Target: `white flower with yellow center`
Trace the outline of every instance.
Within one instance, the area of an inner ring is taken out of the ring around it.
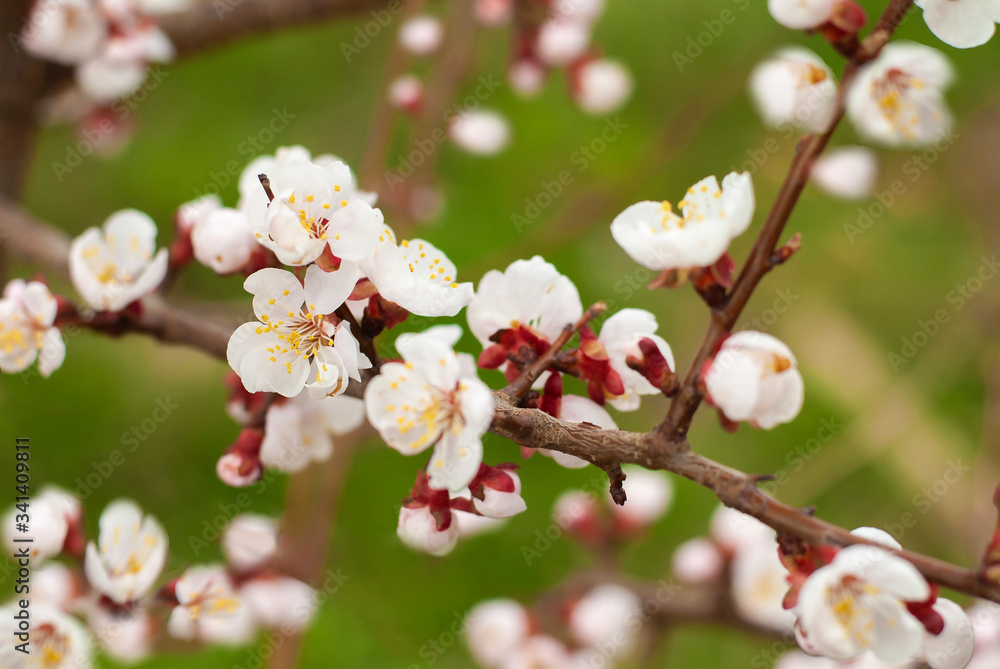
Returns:
[[[276,166],[278,172],[267,174],[274,199],[269,204],[263,186],[256,195],[246,178],[243,206],[249,218],[252,231],[260,244],[272,250],[283,264],[298,266],[305,265],[319,258],[328,247],[333,256],[348,262],[359,262],[371,254],[381,235],[385,236],[382,212],[369,204],[367,194],[357,192],[354,187],[354,175],[344,162],[329,160],[321,164],[300,159]]]
[[[779,424],[791,421],[801,411],[804,395],[804,385],[794,354],[783,342],[768,334],[752,331],[742,331],[727,338],[712,362],[704,379],[711,400],[731,421],[750,421],[755,427],[770,429]]]
[[[51,605],[33,602],[30,608],[30,642],[28,655],[14,647],[22,641],[8,640],[0,648],[0,667],[15,669],[90,669],[93,665],[94,654],[92,637],[80,621]],[[14,620],[17,613],[29,610],[20,608],[15,603],[0,608],[0,613],[6,621]],[[17,625],[12,623],[10,627],[14,629]]]
[[[867,545],[853,545],[841,550],[830,564],[815,571],[802,586],[794,612],[797,618],[796,636],[801,647],[809,653],[839,660],[854,659],[869,649],[882,661],[890,663],[907,661],[920,650],[925,630],[922,624],[908,612],[905,601],[925,601],[931,593],[927,582],[911,563],[880,548]]]
[[[86,548],[85,573],[89,582],[94,589],[119,604],[135,601],[150,591],[163,568],[166,560],[168,541],[162,525],[152,516],[144,516],[142,511],[134,502],[127,500],[118,500],[106,507],[99,520],[98,543],[90,542]]]
[[[461,328],[453,325],[435,326],[421,334],[402,334],[396,341],[396,348],[406,362],[383,364],[380,375],[369,383],[364,397],[368,418],[389,446],[406,455],[416,455],[434,445],[434,451],[427,469],[431,488],[459,491],[468,485],[477,472],[482,460],[482,437],[492,422],[494,407],[492,391],[475,376],[475,366],[470,356],[456,354],[452,348],[461,336]]]
[[[123,210],[112,215],[101,228],[89,228],[72,242],[69,255],[70,273],[75,289],[91,308],[101,311],[116,311],[154,291],[166,275],[168,259],[167,249],[162,249],[156,253],[156,225],[148,215],[136,210]]]
[[[860,134],[871,140],[891,146],[915,146],[926,145],[938,139],[950,129],[952,118],[943,98],[943,91],[951,82],[953,74],[951,64],[942,52],[924,45],[900,40],[888,44],[875,60],[862,68],[847,97],[847,114]]]
[[[781,128],[787,126],[809,130],[822,127],[828,121],[837,87],[833,74],[821,58],[811,51],[800,46],[783,49],[755,67],[750,76],[749,90],[765,125]]]
[[[26,283],[22,280],[13,280],[7,286],[0,301],[0,371],[13,374],[22,371],[39,359],[39,372],[46,377],[60,367],[65,358],[65,345],[58,328],[53,326],[57,310],[57,302],[45,285],[39,282]]]
[[[295,397],[305,387],[315,399],[340,394],[346,390],[350,377],[360,381],[360,370],[369,368],[372,364],[360,350],[348,324],[331,315],[349,296],[360,276],[355,268],[345,266],[334,272],[325,272],[313,264],[306,271],[304,285],[290,272],[273,268],[262,269],[250,276],[243,285],[254,296],[253,307],[259,322],[244,323],[231,336],[227,353],[228,361],[249,392],[275,392],[286,397]]]
[[[725,253],[731,241],[747,229],[753,217],[755,202],[752,182],[749,174],[732,172],[723,179],[721,189],[715,176],[709,176],[692,186],[678,205],[681,209],[681,215],[676,214],[669,202],[642,201],[629,207],[617,216],[611,224],[611,233],[614,239],[633,260],[651,270],[685,269],[712,265]]]
[[[361,268],[374,284],[383,298],[397,304],[413,314],[429,317],[453,316],[472,301],[474,294],[472,282],[458,283],[456,266],[442,251],[430,243],[420,239],[404,240],[397,246],[390,230],[386,229],[384,237],[371,258],[361,264]]]
[[[236,590],[230,577],[220,565],[197,565],[187,569],[175,583],[175,594],[178,604],[171,612],[167,625],[167,632],[173,637],[184,640],[199,640],[206,643],[241,644],[248,642],[255,632],[255,626],[249,611]]]

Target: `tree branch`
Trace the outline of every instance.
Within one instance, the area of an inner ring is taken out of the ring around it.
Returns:
[[[877,22],[873,30],[846,64],[834,104],[834,112],[826,133],[806,135],[800,142],[788,173],[743,267],[726,302],[719,307],[712,309],[710,326],[680,389],[671,404],[665,419],[657,430],[673,440],[683,440],[686,436],[692,419],[702,399],[698,384],[701,369],[735,325],[760,281],[774,266],[771,257],[798,200],[809,179],[813,164],[823,151],[844,115],[846,92],[855,78],[858,67],[876,56],[885,45],[914,0],[892,0]]]

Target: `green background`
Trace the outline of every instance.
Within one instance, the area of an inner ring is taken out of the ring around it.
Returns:
[[[701,411],[690,436],[697,451],[750,472],[789,474],[776,496],[794,504],[815,504],[822,516],[848,527],[893,523],[909,512],[918,518],[903,543],[961,563],[974,563],[994,523],[989,498],[998,476],[995,448],[998,426],[986,419],[1000,389],[996,349],[1000,281],[991,281],[959,310],[948,293],[972,277],[997,246],[996,179],[1000,150],[1000,40],[967,52],[944,46],[913,13],[899,35],[941,48],[954,60],[959,77],[947,96],[957,117],[957,140],[949,150],[927,153],[928,168],[914,182],[904,168],[918,152],[880,151],[880,191],[902,179],[906,191],[853,242],[846,230],[873,201],[843,202],[808,187],[788,227],[803,234],[803,252],[765,280],[745,313],[770,320],[769,329],[796,350],[806,382],[806,405],[796,422],[768,431],[722,432],[711,410]],[[561,75],[554,75],[538,98],[525,102],[504,85],[485,103],[511,119],[514,141],[501,156],[484,160],[443,145],[437,166],[445,207],[420,233],[446,251],[465,280],[478,281],[484,272],[539,252],[575,281],[586,304],[599,300],[653,311],[683,370],[694,355],[708,321],[704,307],[691,290],[649,292],[640,288],[648,277],[611,240],[607,226],[618,211],[639,199],[678,199],[690,183],[740,166],[774,136],[780,149],[754,170],[758,209],[754,226],[731,250],[740,264],[793,156],[794,142],[761,127],[744,90],[752,64],[782,44],[803,43],[816,50],[839,72],[838,57],[820,40],[781,29],[768,15],[765,4],[715,0],[692,3],[618,0],[596,27],[596,40],[606,54],[625,61],[635,75],[636,94],[619,116],[626,129],[582,173],[571,156],[601,133],[607,119],[587,117],[569,102]],[[247,161],[238,148],[284,107],[296,117],[267,148],[300,143],[318,153],[333,152],[359,168],[393,30],[385,30],[347,64],[340,50],[366,16],[255,39],[162,68],[168,75],[134,110],[139,132],[121,154],[109,160],[91,156],[59,181],[53,168],[78,141],[67,126],[44,131],[26,197],[30,212],[75,234],[127,206],[142,209],[159,221],[164,242],[174,208],[203,190],[230,160]],[[0,377],[5,433],[32,437],[34,480],[72,488],[122,443],[123,434],[152,415],[158,398],[180,405],[86,500],[91,527],[104,504],[120,496],[132,497],[162,520],[171,538],[175,566],[219,557],[217,545],[196,553],[190,542],[236,495],[216,479],[213,464],[238,431],[224,412],[226,364],[189,350],[159,346],[135,336],[117,342],[86,332],[67,337],[67,362],[48,380],[19,376]],[[331,565],[350,577],[320,612],[304,646],[305,667],[429,667],[419,651],[477,601],[502,594],[526,601],[591,559],[565,538],[528,566],[520,549],[533,544],[559,491],[593,481],[596,469],[568,471],[541,457],[522,464],[527,510],[501,532],[464,542],[445,560],[411,553],[395,538],[396,504],[409,490],[417,463],[373,440],[354,457],[331,542]],[[678,479],[675,510],[622,556],[630,574],[658,579],[668,573],[673,546],[704,532],[715,502],[710,493]],[[767,643],[724,630],[701,629],[677,634],[655,667],[744,667]],[[212,300],[234,314],[250,307],[238,277],[220,278],[193,265],[170,298],[177,301]],[[148,661],[150,667],[245,666],[247,650],[213,649]],[[567,168],[575,181],[520,234],[511,219]],[[508,34],[502,30],[483,33],[477,52],[479,72],[502,78]],[[941,308],[951,319],[896,371],[888,358]],[[673,54],[684,51],[727,8],[736,18],[679,72]],[[953,459],[978,466],[929,504],[920,502],[921,490],[942,477]],[[640,412],[616,416],[621,428],[647,430],[663,416],[666,401],[652,398]],[[801,468],[789,459],[831,419],[843,427]],[[279,514],[287,479],[281,476],[253,501],[253,511]],[[518,448],[493,435],[487,437],[487,461],[519,461]],[[435,660],[435,667],[471,666],[460,643]],[[766,309],[783,298],[792,305],[775,321]],[[835,135],[835,145],[857,141],[847,124]],[[235,183],[222,188],[226,204],[235,205]],[[874,16],[880,3],[862,2]],[[399,140],[391,156],[409,149]],[[464,350],[479,353],[470,336]]]

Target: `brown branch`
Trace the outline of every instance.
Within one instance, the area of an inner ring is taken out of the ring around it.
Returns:
[[[778,531],[789,532],[813,544],[870,544],[845,530],[767,496],[755,488],[757,479],[692,452],[685,438],[681,438],[701,398],[694,387],[698,367],[720,338],[729,331],[760,279],[770,268],[770,257],[808,177],[809,167],[828,142],[832,129],[827,134],[806,136],[730,299],[723,309],[714,311],[712,326],[685,384],[684,391],[672,405],[668,420],[674,428],[646,434],[604,430],[557,420],[540,411],[517,408],[509,400],[524,383],[495,392],[496,413],[491,431],[524,446],[549,449],[578,456],[604,469],[626,463],[675,472],[712,491],[726,505],[753,516]],[[168,341],[184,343],[223,358],[231,329],[173,307],[153,296],[144,300],[146,311],[133,328]],[[0,234],[5,245],[27,261],[38,262],[66,276],[68,240],[62,232],[32,219],[8,202],[0,201]],[[928,580],[960,592],[1000,602],[1000,584],[985,582],[975,570],[962,568],[913,551],[894,551],[915,565]],[[848,65],[843,81],[850,82],[857,66],[877,53],[913,0],[895,0]],[[360,397],[364,384],[351,383],[348,393]],[[842,93],[837,102],[837,120],[843,113]]]
[[[788,173],[746,261],[726,302],[712,310],[710,326],[680,389],[671,404],[665,419],[657,429],[664,435],[675,441],[684,439],[702,398],[698,383],[702,367],[734,327],[760,281],[774,266],[772,258],[780,238],[796,204],[809,179],[813,164],[825,148],[845,113],[846,93],[855,78],[859,66],[875,57],[886,43],[912,4],[914,0],[892,0],[872,31],[846,65],[834,104],[834,112],[826,133],[806,135],[800,142]]]
[[[159,25],[168,34],[180,57],[190,56],[250,36],[278,31],[293,27],[307,26],[339,17],[357,13],[380,10],[392,18],[407,0],[211,0],[184,12],[162,16],[158,20]],[[330,44],[330,50],[335,53],[340,47]]]
[[[756,518],[775,529],[793,534],[814,545],[828,544],[843,545],[872,543],[852,535],[849,531],[805,513],[801,510],[768,497],[755,488],[758,478],[728,467],[691,451],[687,442],[670,442],[661,434],[596,429],[555,419],[541,411],[514,407],[497,392],[496,413],[491,431],[522,446],[555,450],[582,458],[602,468],[616,464],[637,464],[649,469],[670,471],[689,479],[710,490],[726,505]],[[976,570],[963,568],[916,552],[895,551],[910,562],[929,580],[957,591],[1000,602],[1000,585],[982,580]]]
[[[523,396],[540,376],[556,362],[556,357],[573,336],[590,321],[603,312],[608,307],[602,302],[598,302],[589,308],[575,323],[566,325],[561,333],[552,343],[550,347],[501,392],[510,400],[514,400]]]

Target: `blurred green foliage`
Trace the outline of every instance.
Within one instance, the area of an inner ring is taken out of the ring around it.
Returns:
[[[975,51],[956,51],[937,42],[918,15],[910,15],[899,34],[946,50],[960,74],[949,96],[958,120],[959,141],[852,244],[844,230],[869,203],[842,203],[808,187],[788,229],[803,232],[803,252],[765,280],[747,313],[761,315],[784,289],[793,304],[769,329],[797,350],[807,383],[807,403],[798,421],[766,433],[745,427],[733,436],[720,431],[710,409],[702,410],[691,435],[696,450],[750,472],[787,470],[791,484],[776,494],[796,504],[816,503],[824,517],[847,526],[888,524],[914,508],[912,498],[951,457],[975,458],[982,440],[985,397],[993,360],[998,283],[987,287],[896,374],[885,357],[946,302],[947,292],[973,274],[990,250],[990,233],[962,185],[988,147],[978,146],[972,129],[1000,118],[1000,39]],[[636,95],[619,116],[625,129],[581,172],[573,154],[601,134],[607,119],[586,117],[570,103],[558,74],[536,100],[522,101],[504,85],[485,103],[511,118],[515,140],[501,157],[481,160],[444,145],[438,167],[445,208],[421,233],[449,253],[466,281],[538,252],[576,281],[584,301],[652,309],[683,370],[699,344],[708,316],[691,290],[648,292],[641,287],[647,277],[614,245],[606,228],[617,211],[640,199],[677,199],[695,180],[740,166],[771,136],[778,136],[780,149],[755,170],[759,225],[794,151],[794,142],[761,128],[743,87],[751,66],[781,44],[801,42],[821,53],[838,70],[836,55],[817,38],[807,38],[775,26],[763,3],[612,1],[595,35],[604,52],[627,63],[635,75]],[[153,215],[168,238],[173,209],[203,191],[232,162],[250,159],[240,147],[269,123],[277,108],[295,116],[266,149],[297,143],[360,164],[392,31],[382,33],[348,65],[340,53],[364,17],[255,39],[164,68],[167,76],[135,109],[139,131],[121,155],[107,161],[92,156],[59,180],[52,167],[77,143],[69,127],[44,132],[26,198],[30,211],[73,234],[101,222],[117,208],[136,207]],[[168,399],[179,407],[86,497],[89,525],[113,498],[131,496],[163,521],[171,537],[174,575],[187,563],[220,558],[217,546],[198,552],[189,540],[212,528],[235,494],[216,479],[213,463],[237,431],[225,412],[224,363],[189,350],[158,346],[134,336],[117,342],[81,332],[69,338],[67,363],[49,380],[6,375],[0,381],[6,432],[33,438],[34,480],[75,488],[116,449],[127,450],[126,433],[150,417],[158,399]],[[590,559],[570,541],[561,539],[529,566],[521,552],[547,524],[552,502],[561,490],[591,482],[597,470],[568,471],[541,457],[526,463],[522,473],[528,509],[502,532],[464,542],[445,560],[409,553],[394,536],[397,503],[409,490],[417,462],[373,442],[355,457],[338,513],[329,563],[350,578],[324,607],[305,643],[305,667],[469,667],[471,662],[460,642],[430,661],[427,648],[478,600],[508,595],[528,601]],[[715,502],[708,492],[679,480],[673,514],[622,556],[631,574],[659,579],[668,572],[672,547],[704,531]],[[986,527],[954,525],[955,513],[988,492],[969,478],[904,537],[907,544],[953,560],[973,560]],[[768,644],[723,629],[677,634],[656,667],[743,667]],[[238,278],[220,279],[194,266],[176,288],[176,300],[227,300],[245,310],[249,305]],[[155,658],[149,667],[245,667],[249,651],[212,649],[189,656]],[[573,184],[521,232],[511,223],[561,170],[572,170]],[[785,456],[817,434],[821,420],[832,416],[846,427],[795,473]],[[680,72],[673,58],[727,8],[737,17]],[[507,37],[502,31],[483,34],[478,54],[481,73],[502,78]],[[661,417],[666,403],[654,398],[638,413],[616,416],[622,428],[646,430]],[[280,513],[286,482],[280,477],[252,502],[254,512]],[[880,190],[899,177],[911,152],[881,152]],[[492,435],[487,439],[487,461],[520,461],[516,446]],[[908,446],[908,429],[927,428],[932,452]],[[733,255],[739,264],[752,240],[750,232],[734,244]],[[235,176],[221,190],[227,204],[236,204]],[[834,143],[856,141],[845,124]],[[399,137],[389,167],[407,147]],[[806,337],[839,346],[803,345]],[[881,3],[863,2],[873,16]],[[882,451],[868,442],[882,435]],[[573,206],[584,197],[594,206]]]

